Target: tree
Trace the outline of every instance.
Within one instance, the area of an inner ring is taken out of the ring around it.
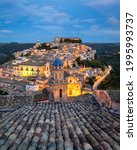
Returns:
[[[76,67],[76,65],[77,64],[73,63],[73,67]]]
[[[86,83],[92,86],[93,86],[93,85],[95,81],[95,77],[91,77],[93,78],[87,78]]]
[[[0,89],[0,95],[8,95],[8,93]]]
[[[80,67],[81,63],[80,57],[77,57],[76,60],[77,63]]]

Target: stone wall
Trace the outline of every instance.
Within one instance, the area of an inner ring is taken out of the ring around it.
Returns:
[[[107,92],[108,91],[102,90],[96,90],[92,92],[94,93],[92,94],[96,95],[100,102],[106,104],[106,105],[109,109],[111,106],[111,98]]]
[[[112,102],[115,102],[120,103],[120,91],[118,90],[109,90],[107,91],[109,95],[111,98]]]
[[[111,97],[112,105],[111,107],[115,110],[118,110],[116,111],[120,113],[120,91],[118,90],[110,90],[108,91],[107,91],[110,97]]]
[[[116,90],[107,90],[109,91],[103,90],[96,90],[92,93],[94,93],[101,103],[105,103],[108,108],[112,108],[115,112],[116,113],[118,113],[119,115],[120,111],[120,91]]]
[[[6,95],[4,96],[0,95],[0,108],[9,108],[18,107],[23,105],[27,103],[32,103],[33,102],[32,99],[34,97],[30,96],[18,96]]]

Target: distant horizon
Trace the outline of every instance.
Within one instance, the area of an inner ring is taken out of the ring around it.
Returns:
[[[9,44],[13,43],[24,44],[34,44],[38,41],[34,42],[18,42],[14,41],[10,42],[1,42],[0,40],[0,44]],[[120,42],[81,42],[84,43],[97,44],[120,44]],[[52,42],[54,41],[49,41],[47,42],[46,40],[45,42],[39,42],[41,43],[45,43]]]
[[[38,40],[40,43],[53,42],[55,37],[64,37],[66,36],[62,36],[56,36],[54,37],[50,39],[52,40],[47,39],[47,37],[44,41],[44,39],[40,40],[38,39],[34,41],[25,40],[27,41],[23,40],[21,40],[17,41],[19,40],[13,41],[12,42],[12,39],[10,40],[5,41],[7,40],[4,41],[0,41],[0,43],[36,43]],[[84,41],[81,37],[75,36],[67,36],[65,37],[67,38],[73,38],[77,37],[81,39],[82,41],[82,43],[120,43],[120,41],[98,41],[94,40],[96,41],[92,40]]]
[[[80,37],[72,36],[68,37],[64,37],[57,36],[53,37],[53,39],[51,41],[47,40],[49,41],[44,40],[46,41],[42,40],[43,41],[38,40],[34,41],[29,41],[31,42],[27,41],[26,42],[24,41],[11,41],[5,42],[7,41],[3,42],[5,41],[0,41],[0,43],[35,43],[39,41],[41,43],[55,42],[54,41],[54,40],[56,37],[61,38],[80,38],[82,40],[82,43],[120,43],[118,40],[118,42],[104,41],[106,42],[100,41],[83,41],[84,40]]]

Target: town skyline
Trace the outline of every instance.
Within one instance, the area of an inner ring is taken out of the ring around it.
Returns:
[[[120,17],[119,0],[105,0],[101,1],[99,0],[90,2],[89,0],[83,1],[85,0],[74,0],[72,4],[72,2],[66,2],[62,0],[47,1],[41,0],[39,2],[35,2],[31,0],[30,1],[26,0],[13,0],[12,2],[7,0],[1,0],[0,3],[1,10],[0,11],[1,14],[0,19],[0,42],[18,42],[22,43],[31,42],[31,43],[40,40],[40,42],[51,41],[55,37],[79,37],[85,42],[92,42],[119,43],[120,39]]]

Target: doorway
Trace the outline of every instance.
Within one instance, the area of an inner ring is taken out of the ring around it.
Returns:
[[[62,98],[62,90],[61,88],[59,92],[60,98]]]

